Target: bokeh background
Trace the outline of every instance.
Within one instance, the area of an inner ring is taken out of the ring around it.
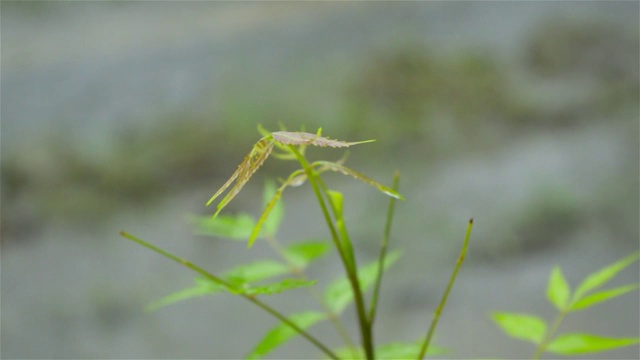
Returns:
[[[470,251],[436,333],[435,344],[451,349],[446,358],[530,358],[534,347],[505,338],[487,316],[493,310],[532,312],[551,320],[555,313],[544,297],[548,275],[554,265],[561,265],[573,287],[589,273],[639,248],[639,2],[466,2],[348,3],[292,2],[1,2],[2,69],[1,146],[2,214],[2,358],[239,358],[276,322],[247,302],[224,294],[187,301],[148,314],[143,310],[149,302],[192,284],[191,272],[118,236],[122,228],[219,273],[232,265],[272,255],[263,243],[248,251],[242,243],[195,235],[188,215],[213,213],[204,203],[232,172],[258,138],[257,123],[275,131],[281,122],[290,130],[323,128],[323,135],[346,140],[378,139],[375,143],[353,147],[347,165],[389,184],[394,170],[402,172],[401,191],[408,199],[398,205],[391,246],[404,249],[403,259],[386,275],[376,336],[380,342],[411,341],[424,335],[456,258],[469,217],[476,220]],[[375,258],[388,199],[371,188],[343,176],[329,175],[326,181],[346,193],[348,219],[361,263]],[[568,317],[561,330],[616,336],[638,336],[640,299],[637,292]],[[304,187],[290,189],[283,195],[286,212],[280,238],[283,243],[328,236],[310,192]],[[271,159],[225,211],[259,213],[264,180],[287,175],[291,165]],[[267,300],[286,312],[314,306],[303,289]],[[314,358],[321,355],[303,340],[296,339],[271,354],[276,358]],[[321,287],[341,273],[334,255],[308,269]],[[637,346],[586,357],[591,358],[639,358]],[[311,331],[336,346],[340,343],[328,325],[318,325]],[[615,279],[616,285],[639,281],[638,263]],[[340,158],[342,151],[310,151],[310,157]],[[344,318],[352,324],[354,311],[347,311]]]

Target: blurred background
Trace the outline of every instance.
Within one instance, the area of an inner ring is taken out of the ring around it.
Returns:
[[[379,342],[410,341],[423,337],[457,257],[469,217],[476,219],[471,248],[435,336],[435,344],[451,349],[446,358],[529,358],[534,347],[506,338],[487,317],[494,310],[537,313],[550,321],[555,314],[544,294],[552,266],[560,265],[574,288],[585,275],[639,249],[639,2],[467,2],[349,3],[289,2],[1,2],[2,66],[1,150],[2,358],[236,358],[244,356],[276,321],[249,303],[224,294],[190,300],[150,313],[143,311],[147,303],[192,284],[193,273],[118,236],[123,229],[218,273],[236,264],[273,255],[263,243],[247,251],[244,244],[195,235],[188,214],[212,214],[204,204],[233,171],[258,138],[257,123],[275,131],[281,123],[290,130],[323,128],[323,135],[351,141],[375,138],[377,142],[352,148],[347,165],[389,185],[396,168],[402,175],[400,191],[408,200],[398,204],[391,247],[404,249],[404,257],[386,274],[376,335]],[[327,175],[326,182],[346,193],[346,211],[361,263],[376,258],[388,199],[372,188],[340,175]],[[636,292],[568,317],[560,332],[585,332],[616,337],[639,336],[640,299]],[[303,186],[284,192],[285,215],[280,239],[285,245],[303,239],[328,239],[310,190]],[[263,181],[287,175],[293,165],[270,159],[225,211],[260,213]],[[286,312],[313,306],[305,289],[266,299]],[[314,358],[321,355],[303,340],[296,339],[271,354],[275,358]],[[342,272],[334,254],[308,269],[322,287]],[[636,346],[584,358],[639,358],[640,348]],[[310,330],[336,347],[340,343],[332,328],[322,323]],[[615,279],[616,285],[639,281],[638,263]],[[338,159],[343,152],[311,150],[308,156]],[[354,311],[343,315],[355,334]]]

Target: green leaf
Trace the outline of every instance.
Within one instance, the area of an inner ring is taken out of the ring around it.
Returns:
[[[341,219],[342,219],[343,209],[343,194],[337,191],[329,190],[327,192],[328,196],[329,195],[331,202],[332,207],[336,215],[336,218]]]
[[[190,221],[195,224],[196,229],[195,231],[197,235],[213,236],[243,241],[248,238],[255,223],[253,217],[247,214],[239,214],[235,216],[223,215],[213,218],[209,216],[194,216],[190,218]]]
[[[241,285],[247,283],[257,282],[266,279],[282,275],[290,272],[289,267],[282,263],[271,260],[264,260],[238,266],[237,266],[228,271],[225,272],[222,277],[231,283],[237,285]]]
[[[640,343],[640,338],[611,338],[603,337],[587,334],[566,334],[557,337],[547,346],[546,351],[551,353],[558,354],[567,355],[589,353],[604,351],[626,346],[634,345]]]
[[[281,223],[284,213],[284,209],[281,201],[276,201],[272,207],[269,215],[263,225],[264,233],[269,236],[274,236],[277,232]],[[277,189],[273,181],[267,181],[265,184],[263,201],[265,207],[269,205],[271,199],[276,195]]]
[[[177,302],[191,298],[212,294],[224,290],[224,286],[215,283],[205,279],[206,283],[197,281],[200,278],[196,278],[196,285],[195,286],[178,291],[152,302],[146,307],[145,311],[154,311]]]
[[[269,218],[272,211],[276,211],[276,219],[270,221],[275,221],[271,226],[275,226],[277,221],[278,226],[282,216],[282,209],[278,207],[280,196],[281,198],[282,193],[286,187],[291,185],[303,171],[299,170],[292,173],[289,177],[275,192],[267,203],[263,212],[250,234],[248,241],[247,247],[251,248],[262,228]]]
[[[326,242],[305,242],[303,243],[298,243],[288,246],[284,251],[284,255],[291,263],[300,268],[306,268],[310,262],[326,254],[330,248],[330,244]]]
[[[542,319],[536,316],[525,314],[498,312],[494,312],[491,317],[497,325],[508,335],[514,338],[532,342],[536,344],[540,343],[544,337],[546,332],[546,324]]]
[[[259,359],[266,355],[298,334],[289,325],[283,324],[279,324],[268,332],[265,336],[246,357],[248,359]],[[318,322],[326,318],[325,314],[317,312],[305,312],[289,315],[288,317],[290,320],[302,329],[305,330]]]
[[[325,294],[324,298],[327,305],[333,312],[337,314],[341,313],[344,309],[353,299],[353,294],[348,278],[344,277],[330,283],[325,290]],[[374,261],[358,269],[358,274],[359,282],[363,292],[374,283],[378,270],[378,261]],[[398,260],[401,254],[399,249],[388,254],[384,262],[384,269],[386,269]]]
[[[574,311],[581,310],[592,306],[610,299],[624,294],[634,290],[638,289],[639,285],[637,284],[628,284],[630,285],[623,286],[616,288],[604,291],[597,292],[582,298],[572,305],[571,310]]]
[[[560,267],[556,266],[551,273],[548,285],[547,292],[547,296],[550,302],[555,305],[558,310],[563,311],[567,307],[570,295],[570,289]]]
[[[588,276],[578,287],[574,295],[572,303],[576,303],[586,293],[603,285],[611,279],[618,273],[625,268],[636,261],[640,257],[640,253],[635,253],[620,260]]]
[[[387,195],[398,199],[405,200],[405,198],[396,191],[371,179],[363,174],[354,170],[344,166],[335,162],[323,161],[317,161],[312,164],[314,166],[320,166],[319,171],[325,171],[326,169],[334,171],[339,172],[345,175],[348,175],[354,178],[377,188],[378,190]]]
[[[259,286],[255,286],[245,287],[245,293],[251,295],[256,295],[260,294],[269,295],[279,293],[288,290],[290,290],[302,287],[311,286],[318,282],[315,280],[306,281],[308,280],[290,279],[285,279],[278,282],[270,284]]]
[[[222,210],[241,190],[251,177],[269,156],[274,146],[274,142],[272,136],[265,136],[256,143],[244,159],[237,169],[227,181],[210,199],[206,204],[208,206],[220,195],[236,180],[235,184],[227,194],[219,203],[216,211],[213,217],[215,218]]]

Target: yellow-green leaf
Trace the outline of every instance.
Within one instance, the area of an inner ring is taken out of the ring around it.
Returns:
[[[497,325],[508,335],[514,338],[531,342],[537,344],[541,342],[545,335],[546,331],[546,324],[542,319],[536,316],[526,314],[499,312],[494,312],[491,317]]]
[[[628,284],[630,285],[623,286],[608,290],[597,292],[584,297],[576,302],[571,306],[571,310],[574,311],[581,310],[587,308],[615,297],[620,296],[631,291],[638,289],[638,284]]]
[[[635,262],[640,257],[640,253],[634,253],[588,276],[577,288],[572,302],[575,303],[587,293],[605,284],[626,267]]]
[[[552,353],[557,354],[568,355],[590,353],[605,351],[627,346],[634,345],[640,343],[640,338],[616,338],[602,337],[589,334],[565,334],[557,337],[547,346],[546,351]]]
[[[551,303],[555,305],[558,310],[563,311],[567,307],[570,295],[570,289],[568,284],[560,268],[556,266],[553,270],[550,276],[547,291],[547,295],[548,299]]]
[[[271,329],[246,357],[248,359],[260,359],[275,349],[295,336],[298,335],[294,329],[285,324],[280,324]],[[326,318],[326,314],[310,311],[289,315],[288,317],[292,322],[302,329],[305,330],[318,322]]]

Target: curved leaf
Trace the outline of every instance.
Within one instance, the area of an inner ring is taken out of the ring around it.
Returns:
[[[396,191],[369,178],[363,174],[354,170],[337,163],[333,162],[325,161],[317,161],[312,164],[314,166],[321,165],[322,170],[326,169],[334,171],[339,172],[345,175],[348,175],[354,178],[377,188],[378,190],[387,195],[398,199],[405,200],[405,198]]]
[[[273,140],[269,135],[261,139],[257,142],[249,153],[244,159],[232,176],[227,181],[210,199],[206,204],[208,206],[231,185],[231,184],[235,179],[236,182],[229,192],[220,202],[217,207],[217,211],[212,217],[216,217],[220,212],[241,190],[251,177],[269,156],[273,148],[274,144]]]

